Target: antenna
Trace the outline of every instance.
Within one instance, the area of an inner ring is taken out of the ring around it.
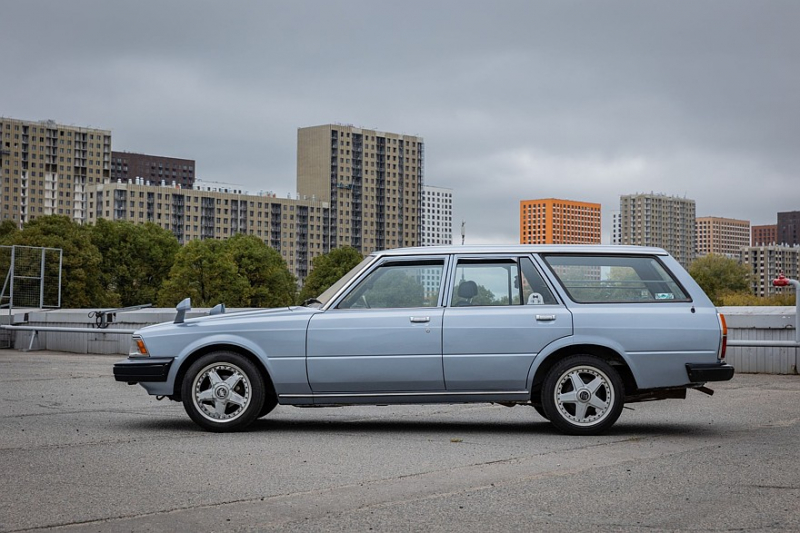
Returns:
[[[464,245],[465,241],[465,222],[462,218],[461,229],[461,244]]]

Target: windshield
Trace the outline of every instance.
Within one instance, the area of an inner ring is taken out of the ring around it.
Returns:
[[[315,298],[315,301],[311,303],[311,306],[316,307],[322,307],[346,284],[360,271],[376,258],[373,256],[369,256],[348,272],[321,294]]]

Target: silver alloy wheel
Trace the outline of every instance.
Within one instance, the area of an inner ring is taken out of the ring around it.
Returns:
[[[199,414],[205,418],[214,422],[227,423],[237,419],[244,413],[251,401],[252,395],[252,387],[246,374],[238,366],[225,362],[215,362],[205,367],[195,376],[192,386],[194,404]]]
[[[614,396],[615,392],[612,382],[606,374],[595,367],[586,365],[569,368],[557,379],[554,395],[555,404],[561,416],[575,425],[585,427],[597,424],[604,420],[611,412],[615,400]]]

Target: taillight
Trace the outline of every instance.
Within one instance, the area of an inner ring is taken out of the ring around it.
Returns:
[[[720,348],[718,357],[720,360],[724,360],[726,355],[727,341],[727,326],[725,318],[722,313],[718,313],[719,320],[721,329],[721,337]]]

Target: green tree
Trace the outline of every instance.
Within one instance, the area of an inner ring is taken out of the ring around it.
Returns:
[[[121,306],[129,306],[156,302],[158,293],[169,273],[180,246],[177,240],[171,232],[152,223],[136,224],[125,221],[109,221],[100,218],[91,230],[92,241],[101,253],[102,257],[99,274],[100,281],[107,291],[118,294]]]
[[[246,304],[249,285],[245,277],[239,275],[237,265],[229,252],[225,241],[209,239],[207,240],[192,240],[181,248],[177,253],[168,278],[163,284],[158,296],[158,305],[165,307],[175,306],[178,302],[187,297],[192,298],[192,305],[196,307],[209,307],[221,302],[234,308]]]
[[[103,257],[92,242],[89,228],[78,224],[67,217],[54,215],[40,217],[26,224],[22,230],[9,233],[2,237],[2,244],[25,246],[59,248],[63,250],[61,277],[62,281],[61,306],[68,308],[98,308],[118,305],[119,301],[116,295],[105,290],[98,276]],[[47,278],[57,278],[57,265],[47,263],[50,270],[44,273]],[[16,267],[24,267],[21,263]]]
[[[363,260],[362,254],[352,247],[341,247],[333,250],[327,254],[315,257],[312,261],[312,272],[307,276],[299,298],[301,302],[318,296]]]
[[[725,306],[795,306],[796,302],[794,291],[788,292],[789,291],[762,297],[749,293],[742,292],[732,293],[727,293],[722,295],[720,305]]]
[[[289,270],[280,253],[266,245],[262,240],[252,235],[238,234],[226,241],[226,245],[231,258],[237,266],[239,276],[247,280],[248,288],[242,305],[253,307],[275,307],[292,305],[296,298],[296,280]]]
[[[0,239],[4,239],[3,240],[19,231],[17,225],[14,221],[10,220],[3,220],[0,224]]]
[[[748,268],[737,261],[717,254],[710,254],[697,259],[690,265],[689,272],[692,277],[701,287],[715,305],[722,305],[724,296],[734,293],[750,293],[751,274]]]

